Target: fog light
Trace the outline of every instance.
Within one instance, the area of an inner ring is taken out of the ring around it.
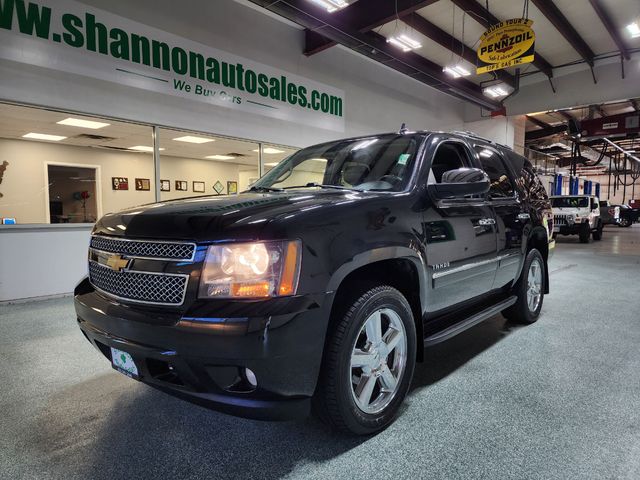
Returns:
[[[253,388],[257,387],[257,380],[255,375],[253,371],[245,367],[244,371],[244,375],[246,379]]]

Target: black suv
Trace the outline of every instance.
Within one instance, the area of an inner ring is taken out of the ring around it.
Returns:
[[[549,287],[547,262],[552,249],[552,215],[548,198],[529,161],[508,148],[467,133],[403,132],[332,141],[300,150],[277,165],[247,191],[237,195],[193,198],[153,204],[105,215],[94,227],[89,250],[89,276],[74,290],[78,323],[85,336],[120,372],[184,399],[232,414],[261,419],[288,419],[306,416],[311,409],[337,429],[365,435],[388,426],[409,390],[416,361],[422,361],[424,347],[441,342],[496,314],[524,323],[536,322]]]

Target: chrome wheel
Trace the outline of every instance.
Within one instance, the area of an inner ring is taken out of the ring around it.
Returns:
[[[351,389],[354,401],[360,410],[368,414],[374,414],[380,412],[390,404],[398,390],[406,366],[407,352],[407,337],[404,325],[398,313],[389,308],[383,308],[374,312],[368,317],[355,340],[351,356]]]
[[[527,302],[530,312],[535,312],[538,308],[540,304],[542,296],[542,266],[539,260],[536,258],[531,262],[527,278]]]

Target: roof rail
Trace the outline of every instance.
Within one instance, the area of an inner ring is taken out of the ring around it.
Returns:
[[[490,143],[496,143],[491,140],[487,138],[481,136],[473,132],[469,131],[463,131],[455,130],[450,132],[450,133],[462,135],[467,136],[486,141]]]

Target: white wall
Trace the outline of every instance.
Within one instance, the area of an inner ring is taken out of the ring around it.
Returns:
[[[35,229],[16,228],[0,225],[0,302],[11,300],[62,294],[71,292],[77,283],[86,275],[87,267],[86,253],[89,243],[89,227],[65,225],[56,227],[43,227]]]
[[[501,144],[512,148],[519,153],[523,153],[525,132],[524,125],[524,116],[502,116],[498,117],[490,118],[464,123],[463,129],[469,131],[473,132],[480,136]]]

